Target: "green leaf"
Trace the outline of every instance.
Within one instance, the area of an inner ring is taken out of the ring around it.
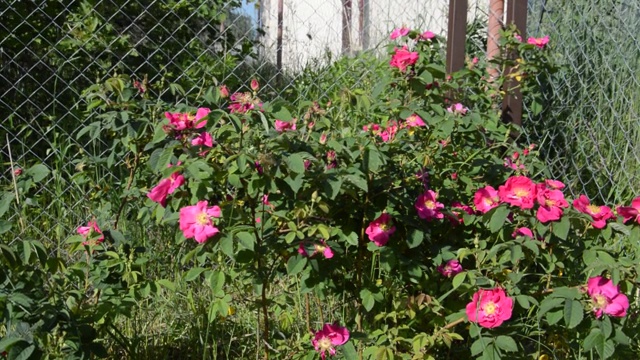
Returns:
[[[347,181],[351,183],[365,192],[369,191],[368,190],[368,185],[366,179],[360,176],[352,175],[346,175],[345,178]]]
[[[564,315],[564,320],[567,327],[571,329],[575,327],[581,323],[583,319],[584,313],[584,309],[580,301],[568,299],[567,298],[565,302]]]
[[[190,269],[184,277],[184,281],[185,281],[189,282],[197,279],[205,270],[206,269],[199,267],[194,268]]]
[[[475,356],[483,352],[493,341],[493,339],[485,337],[481,337],[475,341],[474,342],[471,346],[471,356]]]
[[[307,258],[299,254],[298,255],[292,256],[291,256],[287,262],[287,273],[290,275],[294,275],[299,273],[304,269],[307,262]]]
[[[605,338],[609,338],[612,332],[612,324],[609,316],[604,316],[601,320],[597,321],[598,324]]]
[[[583,347],[585,351],[591,351],[594,347],[599,346],[602,348],[604,347],[605,339],[604,335],[601,332],[599,328],[593,328],[589,334],[586,337],[583,342]]]
[[[553,325],[559,322],[563,317],[563,310],[559,310],[555,311],[550,311],[546,313],[546,318],[547,322],[549,325]]]
[[[328,198],[332,200],[338,195],[342,185],[342,178],[329,178],[323,185],[323,187],[324,191]]]
[[[6,220],[0,220],[0,234],[3,234],[11,230],[12,226],[12,223]]]
[[[505,206],[499,206],[494,211],[489,224],[490,232],[495,233],[503,228],[504,223],[510,212],[509,208]]]
[[[22,338],[11,336],[6,336],[1,339],[0,340],[0,352],[4,352],[14,344],[22,340],[20,339]]]
[[[50,171],[45,165],[41,164],[37,164],[25,171],[25,174],[31,176],[34,182],[39,182],[49,175]]]
[[[152,169],[156,172],[161,172],[168,167],[173,156],[173,148],[171,147],[166,147],[161,150],[161,151],[158,157],[157,163],[156,163],[154,168]]]
[[[548,296],[552,297],[556,297],[568,299],[577,299],[581,297],[583,297],[582,296],[578,288],[561,287],[553,288],[553,292]]]
[[[14,360],[28,360],[34,352],[35,350],[35,345],[31,344],[31,345],[25,347],[21,349],[21,351],[17,354],[15,354],[15,352],[13,348],[10,352],[9,358],[13,359]]]
[[[274,118],[283,121],[291,121],[293,118],[289,110],[280,104],[275,104],[273,108],[273,112],[272,114]]]
[[[300,155],[296,153],[297,154],[292,154],[288,156],[285,160],[289,169],[293,172],[299,174],[305,173],[304,160]]]
[[[172,291],[175,291],[176,289],[175,284],[171,281],[167,279],[161,279],[156,281],[156,284]]]
[[[366,149],[364,156],[364,167],[367,172],[376,172],[380,167],[383,163],[380,157],[379,151],[374,147],[371,146]]]
[[[560,306],[564,301],[564,298],[560,298],[546,297],[540,304],[540,309],[538,313],[538,319],[541,319],[544,314],[553,309]]]
[[[366,289],[364,289],[360,291],[360,297],[362,301],[362,304],[367,311],[371,311],[373,308],[375,304],[375,299],[373,295],[370,290]]]
[[[412,249],[417,247],[423,242],[424,238],[424,234],[421,230],[417,229],[413,229],[408,235],[407,240],[407,244],[411,250]]]
[[[229,236],[225,236],[220,239],[219,246],[221,251],[232,259],[236,258],[235,257],[235,255],[233,243],[233,239]]]
[[[570,222],[569,217],[565,216],[558,222],[554,222],[552,226],[552,233],[561,239],[566,240],[568,236],[570,229]]]
[[[354,346],[352,341],[349,341],[346,343],[341,347],[343,356],[346,359],[357,359],[358,357],[357,352]]]
[[[0,200],[0,217],[1,217],[9,210],[11,202],[12,202],[15,197],[14,193],[12,192],[4,192],[2,197]]]
[[[253,251],[255,246],[256,240],[255,236],[252,234],[248,232],[240,232],[235,234],[239,241],[239,243],[247,249]]]
[[[466,278],[467,274],[466,272],[462,272],[457,274],[456,274],[452,281],[453,290],[459,287],[464,281]]]
[[[209,283],[210,287],[213,291],[214,295],[220,297],[224,296],[224,291],[223,291],[225,283],[225,274],[221,271],[216,271],[212,272],[209,278]]]
[[[503,335],[501,335],[496,338],[495,343],[497,347],[508,352],[516,352],[518,351],[518,347],[516,343],[512,337]]]

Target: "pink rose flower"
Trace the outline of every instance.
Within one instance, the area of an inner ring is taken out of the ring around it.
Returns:
[[[256,79],[252,79],[250,83],[250,87],[254,92],[258,90],[259,88],[259,84],[257,80]]]
[[[429,221],[435,219],[443,219],[444,215],[441,210],[444,208],[444,204],[437,202],[437,193],[431,190],[427,190],[427,191],[419,196],[418,197],[415,203],[415,207],[417,211],[420,218],[424,219]]]
[[[191,144],[194,146],[202,146],[213,147],[213,139],[210,133],[206,132],[203,132],[203,133],[193,139],[192,138]]]
[[[458,260],[454,259],[451,260],[450,260],[445,264],[441,264],[437,269],[443,276],[448,277],[452,277],[459,273],[463,271],[463,269],[461,265]]]
[[[447,216],[449,217],[453,225],[458,225],[464,223],[463,216],[463,211],[470,215],[474,215],[474,209],[469,206],[456,201],[451,204],[451,214]]]
[[[288,122],[279,120],[275,120],[275,127],[276,131],[281,133],[287,131],[292,131],[296,130],[296,124],[294,121]]]
[[[167,196],[175,191],[178,187],[182,186],[185,182],[185,177],[177,172],[173,172],[169,178],[163,179],[153,188],[150,191],[147,195],[148,198],[164,207],[166,207]]]
[[[516,238],[519,236],[530,237],[528,238],[534,239],[534,235],[532,231],[532,230],[527,227],[519,227],[521,228],[517,228],[512,234],[513,239],[514,238]]]
[[[396,121],[390,121],[388,125],[383,131],[379,133],[379,135],[383,141],[384,142],[388,142],[394,139],[396,134],[397,134],[398,129],[398,125]]]
[[[240,114],[249,112],[251,110],[255,109],[255,106],[261,107],[262,105],[259,99],[255,98],[251,93],[247,92],[243,93],[237,92],[230,95],[230,103],[228,107],[231,113],[240,113]]]
[[[431,31],[425,31],[425,32],[421,34],[420,38],[423,40],[433,40],[431,39],[435,38],[435,34]]]
[[[391,222],[391,216],[386,213],[382,213],[379,217],[370,223],[365,232],[368,236],[369,240],[375,243],[379,247],[384,246],[388,242],[389,238],[396,230],[395,226]]]
[[[447,110],[450,114],[451,113],[459,115],[464,115],[468,112],[468,108],[464,106],[464,105],[460,103],[456,103],[448,107]]]
[[[617,213],[623,217],[625,223],[630,220],[634,219],[635,222],[640,223],[640,197],[636,197],[636,198],[632,200],[631,206],[627,207],[628,206],[617,206]]]
[[[206,124],[206,120],[202,120],[210,113],[210,109],[206,108],[198,108],[195,115],[193,115],[186,113],[175,113],[165,112],[165,116],[169,121],[169,126],[173,129],[179,131],[193,128],[198,129],[204,127]]]
[[[415,127],[419,127],[426,126],[426,124],[417,114],[413,114],[406,118],[405,122],[406,126],[410,128]]]
[[[540,206],[537,210],[536,216],[538,220],[544,223],[551,221],[555,221],[560,220],[563,214],[563,208],[569,207],[568,203],[565,199],[564,195],[561,190],[548,189],[544,183],[542,184],[538,184],[537,189],[537,200]]]
[[[477,190],[474,195],[474,203],[476,210],[482,212],[480,213],[485,213],[494,208],[500,205],[500,198],[498,192],[491,186],[486,186]]]
[[[219,87],[220,97],[224,99],[225,98],[229,97],[230,93],[226,85],[222,85]]]
[[[390,39],[393,40],[397,39],[397,38],[406,36],[410,31],[410,29],[403,27],[399,28],[397,28],[393,30],[390,36]]]
[[[395,53],[392,57],[390,61],[390,66],[398,68],[403,73],[407,67],[412,65],[416,63],[419,57],[418,52],[410,52],[405,44],[401,49],[395,48]]]
[[[523,40],[521,36],[522,35],[516,34],[514,34],[514,38],[519,42],[522,42]]]
[[[471,303],[467,304],[466,309],[467,316],[470,322],[478,323],[481,326],[487,328],[494,328],[499,326],[505,321],[510,319],[512,315],[513,305],[513,299],[507,296],[505,292],[502,288],[496,288],[488,290],[480,289],[474,295]]]
[[[90,239],[81,243],[84,245],[96,245],[102,243],[104,240],[104,236],[96,221],[92,220],[88,222],[87,226],[78,227],[77,232],[79,234],[85,239],[90,238]],[[99,235],[96,239],[91,239],[95,237]]]
[[[560,190],[564,188],[565,186],[565,184],[558,180],[546,179],[545,182],[545,186],[550,189],[556,190]]]
[[[196,242],[203,243],[218,233],[219,229],[215,227],[212,221],[211,217],[219,218],[221,215],[221,209],[217,205],[209,207],[207,201],[199,201],[196,205],[183,207],[180,211],[179,218],[179,226],[182,231],[185,238],[194,238]]]
[[[500,186],[498,191],[500,199],[503,202],[509,203],[510,205],[519,207],[522,209],[531,209],[534,205],[534,200],[536,197],[536,186],[531,179],[525,176],[513,176],[508,179],[504,185]]]
[[[327,259],[331,259],[334,255],[332,249],[327,245],[325,240],[321,238],[320,243],[312,243],[313,249],[310,255],[307,249],[307,243],[303,242],[300,243],[298,249],[298,253],[305,257],[313,257],[315,254],[320,253]]]
[[[548,35],[541,38],[539,38],[529,37],[527,41],[528,44],[534,45],[541,49],[542,49],[548,44],[549,40],[549,36]]]
[[[574,200],[573,205],[576,210],[580,212],[591,216],[592,220],[592,224],[594,228],[601,229],[605,227],[607,220],[615,217],[611,210],[608,206],[599,206],[590,204],[589,199],[585,195],[581,195],[576,199]]]
[[[322,329],[315,332],[312,341],[312,345],[314,346],[315,350],[319,352],[323,360],[327,357],[325,353],[327,350],[332,357],[337,353],[335,347],[343,345],[349,340],[350,334],[347,328],[339,326],[336,322],[333,324],[325,324]]]
[[[23,173],[23,169],[19,167],[15,167],[13,171],[13,172],[16,177],[19,176]]]
[[[601,317],[603,313],[615,317],[622,317],[626,316],[629,305],[629,301],[626,295],[620,292],[618,287],[614,285],[612,281],[599,276],[595,277],[589,278],[587,286],[587,290],[588,294],[591,298],[593,306],[593,310],[597,318]]]

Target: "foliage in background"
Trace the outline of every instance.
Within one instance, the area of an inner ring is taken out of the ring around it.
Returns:
[[[63,245],[37,236],[1,246],[3,337],[0,346],[12,358],[52,354],[74,359],[105,355],[133,358],[267,358],[298,359],[319,357],[311,342],[327,346],[318,330],[335,321],[350,330],[350,341],[334,343],[341,358],[402,359],[460,358],[513,359],[548,356],[582,358],[633,357],[637,352],[637,270],[639,227],[614,217],[600,231],[590,223],[602,207],[567,208],[561,218],[543,222],[532,207],[508,203],[502,195],[476,200],[477,189],[504,186],[506,180],[527,176],[541,182],[549,175],[535,156],[539,147],[513,144],[512,133],[517,130],[499,119],[505,77],[489,82],[485,67],[514,65],[514,59],[470,62],[466,69],[446,77],[439,40],[411,30],[388,48],[390,58],[372,62],[378,74],[354,90],[358,74],[323,92],[313,71],[292,96],[271,101],[263,87],[252,81],[250,86],[203,87],[196,93],[182,94],[177,87],[166,84],[180,100],[175,104],[164,101],[161,91],[142,91],[120,74],[85,89],[86,112],[94,121],[76,135],[96,144],[107,138],[100,155],[86,154],[76,163],[75,185],[87,191],[82,205],[89,213],[80,226],[94,220],[102,231],[67,237]],[[40,219],[32,207],[50,200],[36,185],[52,175],[40,164],[16,174],[16,184],[3,184],[0,212],[2,233]],[[543,50],[505,35],[505,52],[517,51],[520,81],[532,101],[538,99],[536,75],[552,69]],[[632,303],[625,313],[606,311],[597,296],[583,290],[589,278],[609,276]],[[501,317],[490,330],[484,320],[469,323],[472,298],[482,289],[503,293]],[[195,223],[217,228],[220,233],[203,242],[187,239],[185,209],[202,202],[220,207],[221,217],[195,216]],[[100,183],[101,165],[127,175],[120,184]],[[211,108],[200,127],[193,122],[203,106]],[[526,225],[534,236],[517,236]],[[604,309],[605,317],[595,318],[597,309]]]

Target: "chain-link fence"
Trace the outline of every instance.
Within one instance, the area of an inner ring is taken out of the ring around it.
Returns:
[[[624,0],[529,0],[528,32],[535,36],[549,35],[556,62],[562,66],[546,86],[547,101],[542,117],[534,117],[524,127],[532,141],[539,142],[553,176],[566,182],[573,195],[585,193],[601,202],[609,204],[628,201],[639,194],[637,190],[640,185],[640,95],[640,2]]]
[[[92,214],[87,205],[95,188],[123,186],[123,175],[100,163],[89,180],[81,177],[87,156],[100,157],[103,147],[86,143],[77,132],[94,119],[83,96],[83,90],[116,74],[125,74],[141,88],[151,88],[157,84],[176,83],[188,94],[206,85],[227,84],[231,89],[243,86],[248,78],[256,78],[271,96],[290,93],[297,77],[310,69],[320,72],[343,54],[354,58],[344,75],[356,68],[362,74],[367,63],[358,61],[360,52],[383,52],[390,30],[404,25],[446,36],[448,0],[264,0],[260,1],[162,0],[4,1],[0,1],[0,80],[0,143],[9,142],[0,148],[3,165],[0,182],[10,187],[13,167],[23,167],[42,161],[52,172],[37,188],[47,201],[36,205],[38,217],[9,232],[19,239],[27,228],[37,235],[61,241]],[[637,122],[640,109],[639,62],[640,4],[615,0],[530,0],[528,28],[532,35],[549,34],[560,64],[566,64],[547,86],[549,98],[546,122],[532,118],[524,130],[531,140],[540,143],[554,176],[566,181],[574,193],[583,192],[611,201],[630,195],[638,181]],[[469,1],[468,52],[486,48],[488,1]],[[170,102],[173,95],[165,86],[160,96]],[[326,84],[318,84],[317,92],[329,91]]]

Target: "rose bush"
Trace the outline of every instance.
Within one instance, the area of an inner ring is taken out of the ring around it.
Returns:
[[[228,317],[233,303],[244,302],[247,314],[259,313],[257,350],[267,358],[301,358],[341,356],[347,359],[531,358],[583,356],[586,352],[604,358],[632,353],[635,339],[628,338],[637,330],[637,268],[640,232],[637,220],[637,199],[618,208],[592,205],[586,195],[566,200],[561,182],[549,178],[533,144],[520,144],[512,138],[518,129],[501,121],[500,107],[508,78],[490,79],[485,68],[517,64],[523,92],[536,90],[536,74],[548,71],[548,42],[522,43],[512,32],[503,35],[503,53],[519,55],[516,61],[506,57],[487,61],[470,61],[466,69],[445,75],[440,38],[416,30],[394,30],[385,69],[370,88],[350,89],[303,101],[268,100],[257,81],[251,81],[248,91],[223,87],[208,89],[187,104],[171,105],[150,101],[124,108],[123,92],[114,91],[102,97],[116,99],[96,105],[104,122],[122,120],[122,112],[128,111],[127,134],[112,146],[112,154],[130,154],[130,178],[112,218],[78,229],[87,236],[109,231],[114,235],[121,216],[155,228],[175,229],[167,252],[182,265],[184,282],[212,292],[206,311],[209,324]],[[74,236],[72,249],[92,260],[114,255],[106,240],[82,248],[83,236]],[[275,315],[291,310],[297,302],[305,309],[297,327],[284,325]],[[144,295],[144,284],[126,283],[136,297]],[[171,290],[173,280],[156,278],[150,283]]]

